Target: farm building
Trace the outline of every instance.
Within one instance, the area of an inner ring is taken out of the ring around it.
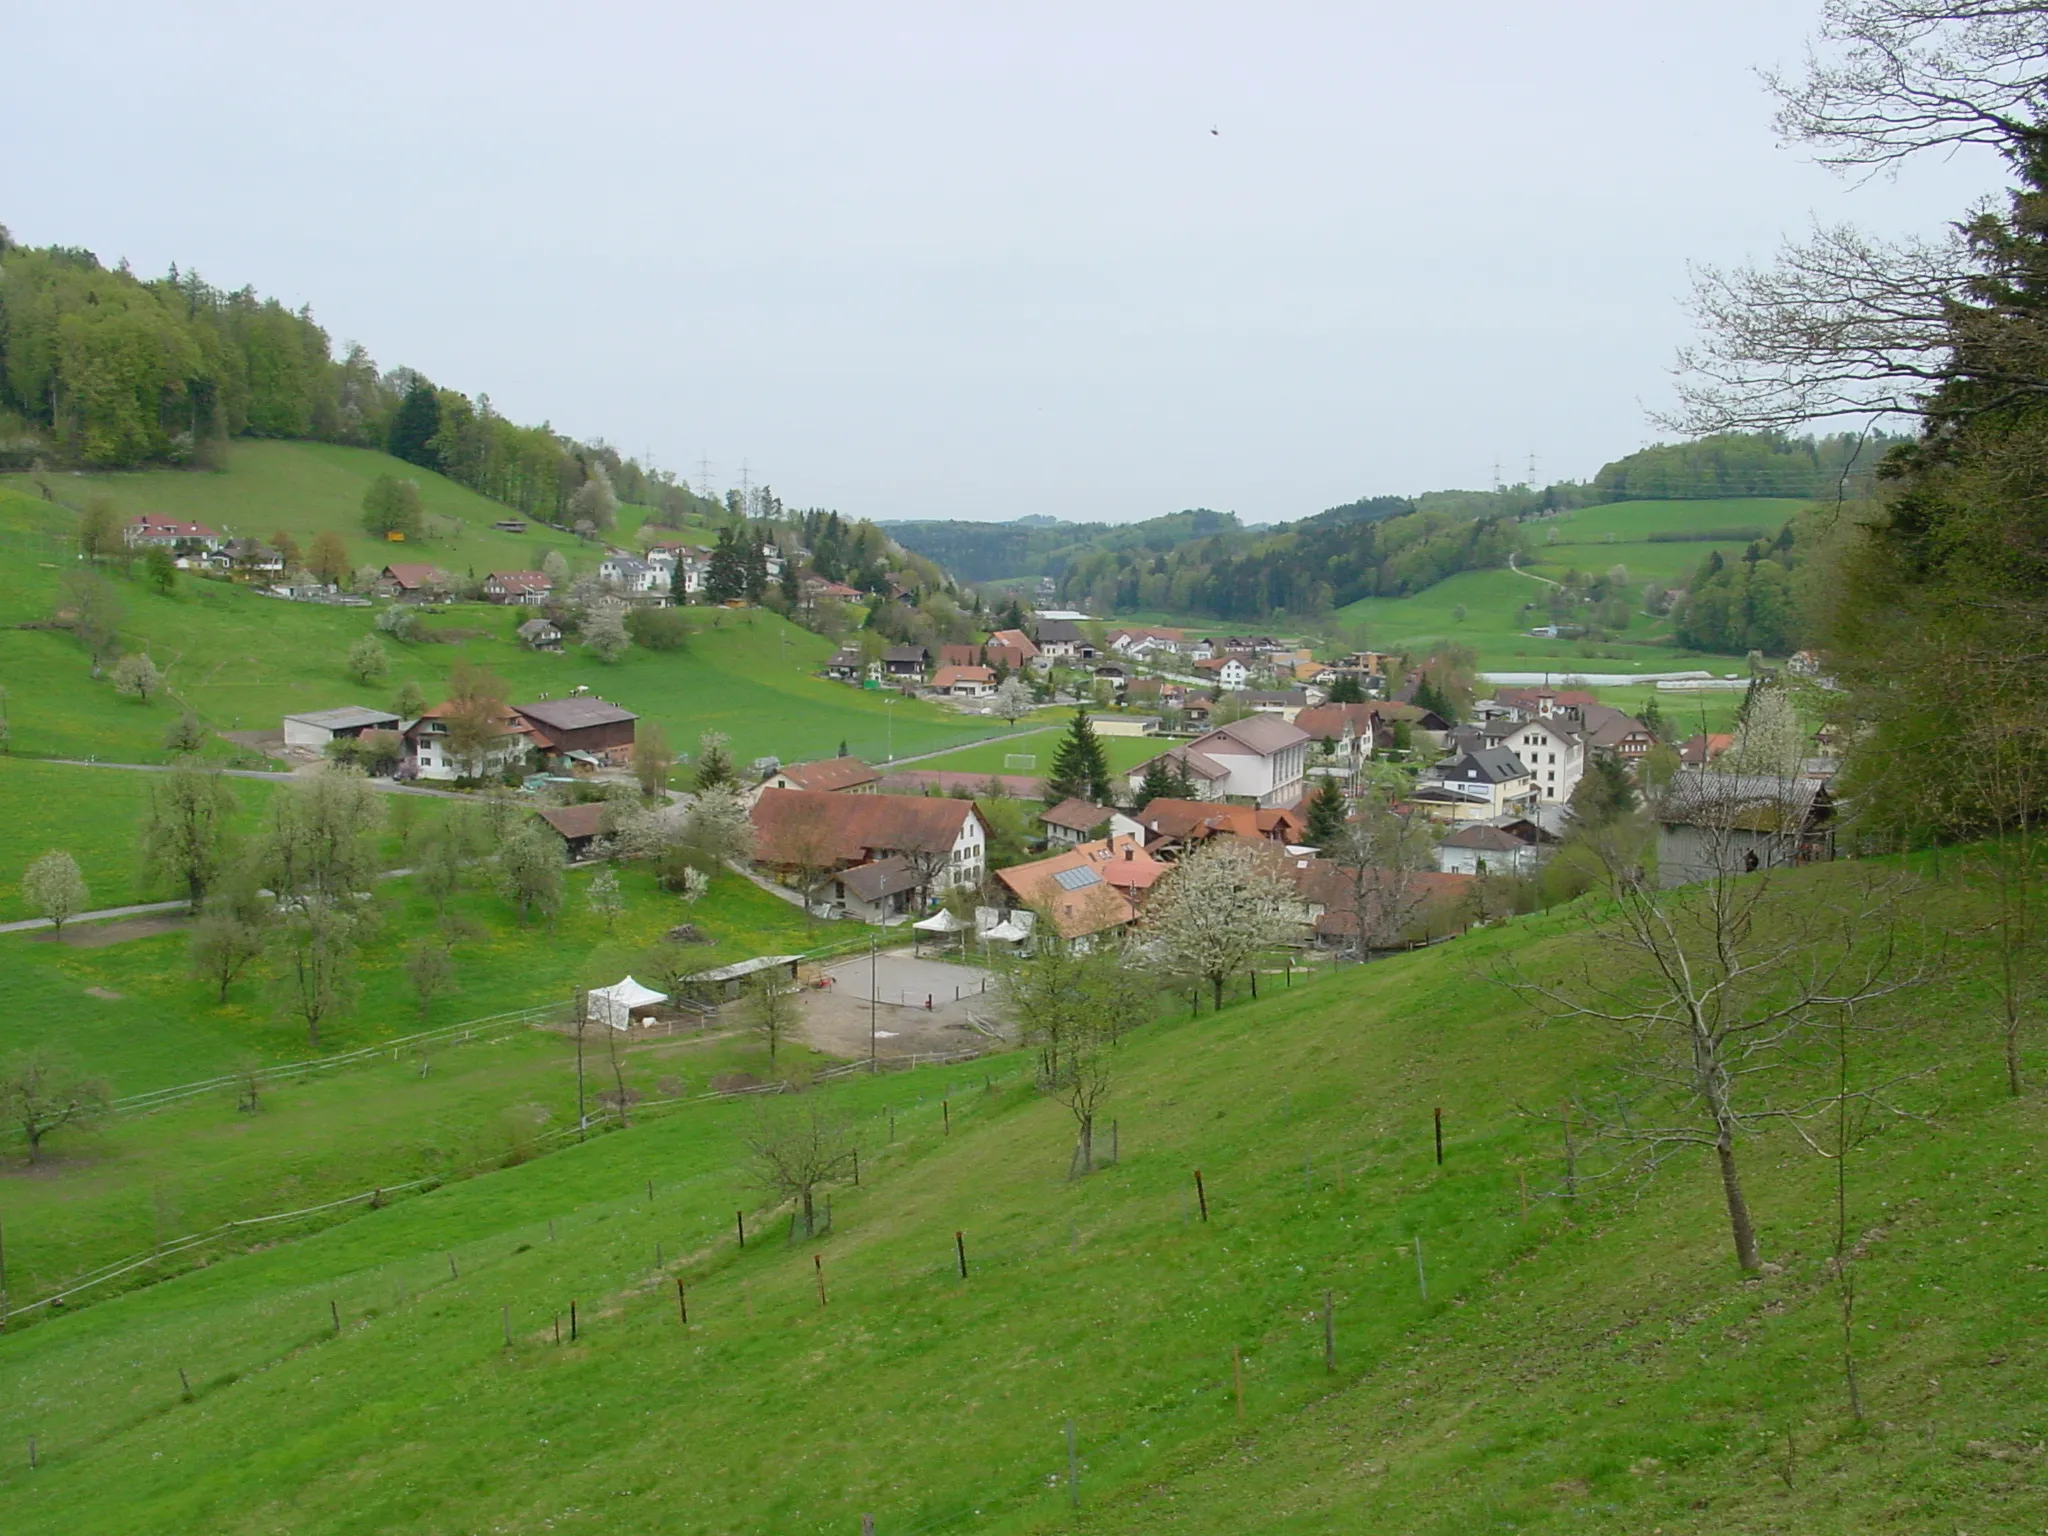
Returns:
[[[338,708],[285,716],[283,720],[284,745],[322,750],[334,739],[353,739],[370,730],[397,730],[402,723],[399,716],[391,712],[359,706],[344,706]]]
[[[625,765],[631,761],[637,715],[596,697],[573,697],[565,699],[514,705],[513,710],[533,732],[533,745],[551,759],[562,759],[588,767]]]
[[[534,814],[562,839],[566,858],[573,863],[590,857],[592,846],[605,832],[605,814],[609,807],[606,802],[599,801],[563,806],[539,808]]]

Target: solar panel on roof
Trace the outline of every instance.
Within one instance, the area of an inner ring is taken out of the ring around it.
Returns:
[[[1101,877],[1095,869],[1088,867],[1079,867],[1056,872],[1053,877],[1061,889],[1072,892],[1101,882]]]

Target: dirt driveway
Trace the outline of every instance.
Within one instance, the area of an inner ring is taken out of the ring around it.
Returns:
[[[839,1057],[860,1058],[868,1055],[872,1023],[875,1054],[884,1058],[997,1044],[969,1021],[971,1017],[1006,1033],[1006,1022],[987,972],[977,968],[892,953],[874,957],[872,997],[870,958],[857,956],[827,968],[828,987],[804,990],[804,1038],[821,1049]]]

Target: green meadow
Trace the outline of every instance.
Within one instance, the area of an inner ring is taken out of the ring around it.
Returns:
[[[1053,756],[1065,729],[1066,711],[1059,724],[1025,728],[1030,732],[1013,739],[984,743],[920,761],[913,766],[919,770],[1004,774],[1032,774],[1042,776],[1051,769]],[[1167,749],[1173,743],[1154,737],[1124,737],[1104,735],[1100,738],[1112,772],[1122,773]],[[1036,758],[1030,767],[1010,767],[1006,760],[1014,755]]]
[[[68,516],[27,498],[0,495],[0,532],[43,557],[0,560],[0,664],[16,754],[163,762],[162,735],[181,708],[192,708],[216,731],[277,730],[282,714],[352,703],[385,704],[407,680],[436,698],[458,661],[485,666],[506,680],[516,701],[586,686],[663,728],[674,747],[690,752],[705,729],[724,731],[740,763],[771,754],[790,759],[832,755],[841,744],[872,760],[937,749],[989,733],[989,724],[919,701],[837,685],[815,676],[832,644],[764,610],[691,609],[692,639],[681,652],[633,650],[609,667],[575,647],[562,654],[532,653],[512,638],[522,612],[489,605],[456,605],[429,615],[426,641],[408,646],[389,641],[390,673],[369,688],[349,677],[343,661],[350,644],[372,629],[372,611],[284,602],[223,582],[181,577],[170,594],[159,594],[139,581],[114,579],[125,612],[120,634],[126,649],[147,651],[167,675],[168,693],[146,705],[118,697],[107,681],[91,679],[89,658],[64,631],[13,627],[46,619],[59,600],[64,554],[43,536],[69,526]]]
[[[1571,570],[1600,574],[1618,564],[1626,567],[1637,596],[1648,581],[1681,586],[1709,553],[1738,554],[1752,535],[1772,536],[1804,503],[1786,500],[1732,499],[1711,501],[1629,502],[1581,509],[1526,525],[1525,542],[1532,551],[1520,569],[1462,572],[1409,597],[1363,599],[1338,611],[1337,621],[1362,646],[1416,652],[1447,642],[1469,646],[1485,671],[1638,672],[1702,669],[1720,673],[1739,669],[1739,659],[1688,651],[1671,640],[1667,621],[1645,617],[1635,601],[1629,628],[1602,642],[1531,637],[1526,631],[1548,621],[1543,580],[1555,581]],[[1649,541],[1651,533],[1745,532],[1740,539]]]
[[[803,952],[842,936],[847,925],[816,921],[736,875],[719,874],[703,900],[688,907],[636,867],[619,872],[625,910],[609,925],[584,900],[592,870],[573,870],[555,922],[525,926],[481,874],[450,908],[466,935],[452,949],[452,984],[422,1009],[402,967],[409,946],[436,931],[437,914],[405,878],[387,882],[355,969],[348,1008],[323,1023],[317,1047],[289,1006],[289,985],[277,962],[259,959],[220,1002],[212,987],[189,974],[183,924],[124,940],[89,926],[61,944],[45,934],[0,935],[0,1055],[44,1045],[86,1061],[121,1097],[361,1048],[470,1020],[556,1003],[634,972],[667,929],[688,920],[706,941],[690,951],[707,968],[768,953]],[[509,1042],[435,1048],[428,1060],[408,1046],[389,1062],[314,1072],[268,1091],[263,1114],[236,1114],[234,1086],[172,1109],[117,1118],[106,1131],[59,1154],[47,1177],[0,1181],[10,1267],[19,1296],[190,1229],[476,1165],[574,1116],[570,1046],[556,1035],[533,1031]],[[627,1080],[649,1098],[671,1077],[701,1086],[708,1070],[769,1071],[766,1053],[751,1041],[681,1039],[636,1053]],[[805,1059],[804,1047],[786,1046],[784,1064]],[[593,1060],[591,1094],[609,1066]]]
[[[560,550],[573,562],[594,562],[593,547],[536,521],[522,534],[499,533],[491,525],[517,513],[437,473],[373,450],[318,443],[243,439],[234,443],[223,471],[59,472],[46,477],[53,494],[76,509],[92,495],[106,495],[124,519],[147,512],[204,523],[225,534],[269,542],[277,531],[290,534],[304,549],[320,531],[341,534],[354,564],[382,565],[391,560],[426,561],[480,577],[492,569],[537,569],[548,550]],[[397,545],[361,529],[361,501],[371,482],[384,473],[417,482],[429,525],[447,527],[444,535]],[[0,474],[0,488],[39,498],[42,488],[34,475]],[[621,508],[619,536],[628,537],[646,515],[646,508]],[[702,533],[668,535],[697,541]]]
[[[1941,982],[1872,1016],[1872,1074],[1911,1073],[1916,1112],[1857,1149],[1843,1187],[1855,1255],[1854,1357],[1866,1416],[1850,1415],[1843,1387],[1833,1168],[1782,1131],[1743,1144],[1769,1273],[1746,1279],[1733,1267],[1712,1164],[1687,1154],[1644,1187],[1563,1198],[1558,1128],[1524,1111],[1604,1078],[1592,1036],[1539,1026],[1482,978],[1506,955],[1544,976],[1587,959],[1570,910],[1499,925],[1424,953],[1325,975],[1197,1019],[1175,1009],[1129,1037],[1103,1118],[1115,1120],[1119,1163],[1070,1180],[1071,1117],[1032,1090],[1020,1057],[813,1088],[861,1137],[861,1180],[834,1188],[831,1231],[792,1243],[785,1214],[763,1210],[740,1148],[754,1105],[707,1102],[283,1240],[260,1241],[177,1278],[0,1335],[0,1513],[9,1532],[853,1532],[872,1513],[878,1532],[1854,1532],[2037,1532],[2048,1509],[2038,1461],[2048,1362],[2032,1340],[2048,1295],[2048,1206],[2037,1176],[2044,1098],[2005,1095],[1973,939]],[[1846,864],[1799,875],[1789,900],[1827,900]],[[397,1073],[375,1082],[402,1107]]]

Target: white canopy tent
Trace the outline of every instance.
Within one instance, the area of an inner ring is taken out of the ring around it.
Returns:
[[[622,1031],[629,1028],[634,1010],[667,1001],[666,994],[647,988],[628,975],[621,981],[609,987],[593,990],[587,994],[586,1018]]]
[[[912,925],[915,929],[927,933],[946,935],[957,933],[971,926],[968,920],[959,917],[950,911],[941,909],[929,917],[919,920]]]
[[[1022,943],[1030,937],[1035,921],[1035,914],[1028,912],[1017,912],[1002,922],[984,932],[981,936],[984,940],[1011,944]]]

